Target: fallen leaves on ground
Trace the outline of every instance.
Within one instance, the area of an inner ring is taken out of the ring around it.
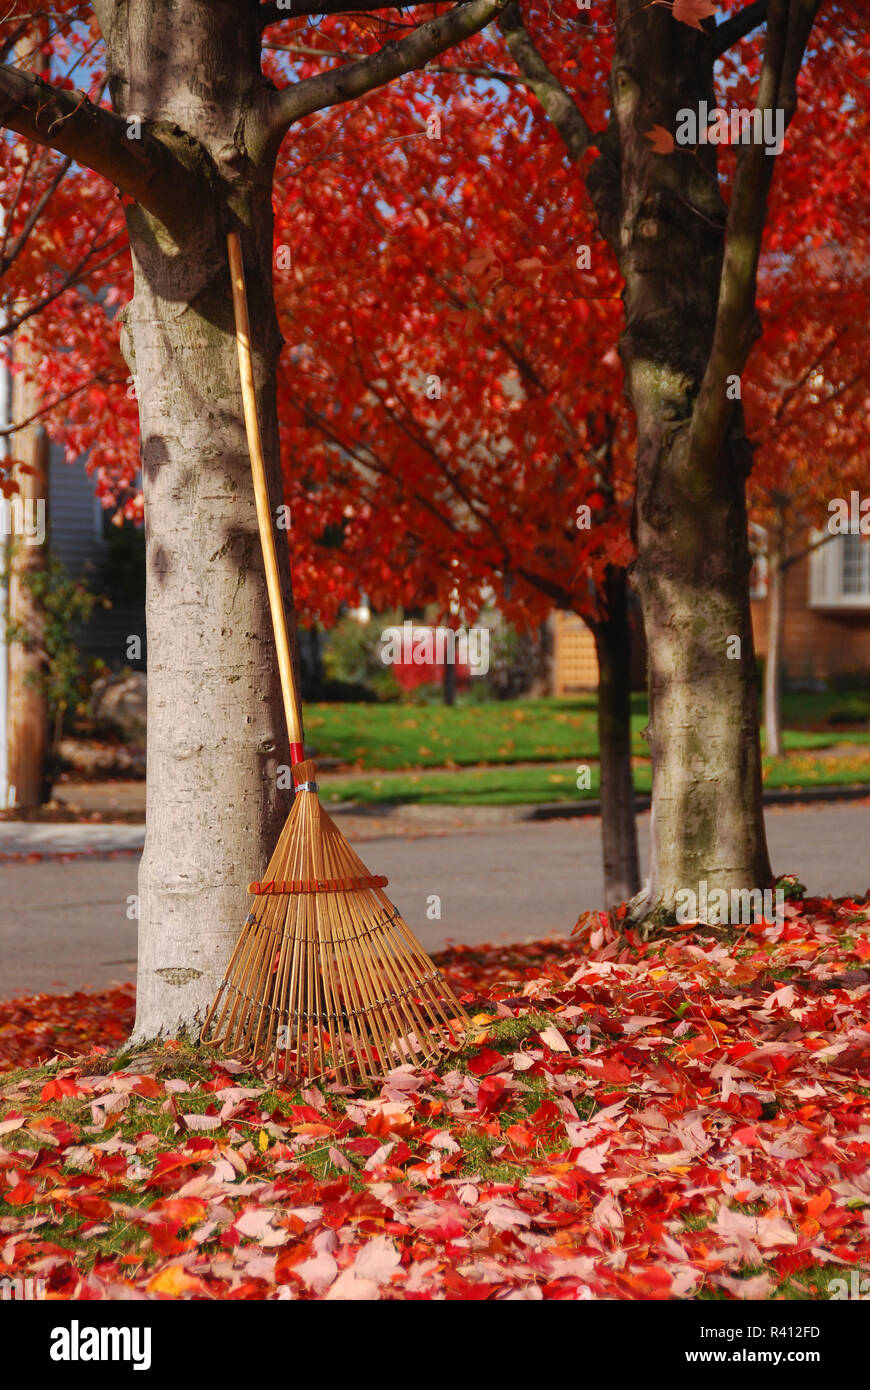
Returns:
[[[870,1032],[868,1028],[870,903],[813,901],[787,905],[784,922],[752,925],[729,943],[702,927],[645,945],[615,934],[613,920],[593,915],[582,938],[504,946],[456,947],[438,960],[473,1015],[475,1031],[465,1048],[433,1071],[400,1067],[370,1093],[324,1085],[293,1092],[269,1086],[237,1065],[179,1044],[118,1055],[107,1019],[126,1029],[132,1000],[128,992],[35,999],[1,1007],[7,1059],[12,1028],[28,1062],[45,1043],[102,1042],[90,1055],[6,1078],[0,1097],[0,1274],[44,1280],[46,1296],[58,1298],[401,1299],[610,1299],[822,1297],[830,1279],[870,1267]]]
[[[123,987],[92,993],[42,994],[25,999],[0,1002],[0,1074],[15,1068],[32,1066],[59,1054],[79,1054],[97,1046],[118,1047],[125,1041],[132,1028],[135,1011],[135,990],[131,984]]]

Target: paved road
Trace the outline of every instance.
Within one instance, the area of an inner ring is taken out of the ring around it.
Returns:
[[[373,871],[388,874],[391,895],[428,950],[437,949],[448,939],[469,942],[517,939],[569,931],[581,910],[599,905],[602,893],[597,819],[533,822],[480,820],[458,814],[439,823],[405,822],[399,835],[388,818],[339,818]],[[135,921],[127,918],[127,896],[136,893],[136,855],[32,864],[0,862],[0,998],[34,992],[106,987],[135,977]],[[775,872],[797,872],[815,895],[865,893],[870,887],[870,807],[864,803],[769,809],[766,816]],[[0,854],[29,846],[36,837],[44,851],[62,834],[61,849],[140,843],[141,827],[5,826],[0,826]],[[649,817],[639,818],[642,853],[646,851]],[[434,894],[440,898],[440,920],[426,917]]]

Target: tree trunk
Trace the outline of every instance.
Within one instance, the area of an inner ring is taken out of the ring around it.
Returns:
[[[14,788],[14,805],[23,809],[41,806],[47,797],[48,710],[45,691],[46,657],[44,646],[45,614],[31,588],[33,578],[46,570],[47,548],[44,529],[47,524],[49,450],[45,428],[35,423],[13,436],[12,453],[18,463],[12,473],[20,488],[10,507],[15,524],[10,537],[9,624],[12,631],[8,665],[8,779],[11,797]],[[15,377],[13,392],[13,419],[24,420],[40,408],[38,389],[21,374]],[[19,345],[17,356],[22,369],[27,367],[28,347]]]
[[[600,753],[600,789],[602,845],[606,904],[611,905],[625,902],[638,892],[639,884],[638,854],[634,806],[634,793],[631,760],[631,633],[628,616],[628,581],[624,571],[609,569],[605,583],[606,614],[593,628],[599,669],[598,694],[598,729]]]
[[[649,654],[650,743],[653,775],[650,867],[643,911],[673,912],[677,893],[706,881],[710,889],[766,887],[771,881],[763,818],[757,682],[748,594],[749,556],[743,500],[743,474],[733,453],[726,452],[720,461],[716,486],[704,490],[704,500],[693,505],[693,490],[684,472],[684,433],[646,462],[659,470],[658,501],[639,497],[637,582],[642,601]]]
[[[123,348],[138,388],[146,522],[149,683],[147,834],[140,876],[140,948],[137,1040],[198,1028],[248,908],[247,881],[265,866],[287,806],[279,805],[276,764],[287,763],[287,744],[256,524],[233,329],[225,234],[237,230],[249,276],[255,381],[259,399],[267,480],[276,503],[282,497],[274,378],[280,345],[272,286],[272,187],[277,149],[289,126],[317,110],[350,101],[414,70],[491,22],[505,0],[468,0],[364,57],[277,87],[261,70],[262,34],[284,7],[234,0],[93,0],[93,11],[105,42],[111,113],[78,92],[38,80],[14,67],[0,63],[0,120],[6,128],[72,157],[110,179],[125,202],[136,289],[126,313]],[[279,555],[285,604],[290,602],[288,554]]]
[[[750,560],[744,486],[751,462],[739,399],[735,399],[725,443],[706,458],[690,453],[690,428],[713,339],[724,245],[725,212],[716,181],[715,146],[701,144],[696,152],[653,153],[647,133],[654,125],[673,127],[675,93],[681,106],[714,105],[711,37],[673,20],[669,10],[649,7],[640,0],[621,0],[611,84],[612,124],[588,179],[604,234],[616,252],[625,281],[626,326],[620,343],[628,395],[637,417],[637,559],[634,577],[642,605],[649,656],[650,740],[653,774],[653,814],[648,882],[632,916],[670,916],[678,892],[706,879],[710,889],[762,887],[771,882],[763,819],[757,683],[749,605]]]
[[[785,606],[785,557],[778,542],[768,555],[768,647],[765,668],[764,695],[764,721],[767,755],[779,757],[783,756],[781,709],[782,654]]]
[[[445,706],[454,706],[456,702],[457,684],[455,662],[445,658],[442,681],[442,690],[443,702]]]
[[[127,211],[136,289],[125,314],[123,347],[135,379],[139,402],[147,558],[148,714],[146,840],[139,876],[140,904],[137,1041],[196,1029],[218,984],[247,910],[247,883],[264,869],[290,804],[277,788],[277,767],[289,761],[244,427],[226,253],[226,231],[235,222],[240,230],[247,274],[260,419],[272,498],[281,500],[275,378],[280,342],[273,300],[271,187],[275,150],[258,146],[250,115],[260,89],[255,8],[224,0],[178,8],[170,0],[151,0],[136,7],[117,7],[106,33],[112,101],[118,113],[176,128],[179,156],[190,168],[189,184],[179,180],[172,232],[134,204]],[[291,602],[287,550],[281,547],[285,601]]]

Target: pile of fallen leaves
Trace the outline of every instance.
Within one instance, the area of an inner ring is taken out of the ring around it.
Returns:
[[[702,927],[645,945],[618,936],[606,919],[594,919],[583,941],[455,949],[438,960],[473,1013],[477,1033],[437,1070],[398,1069],[374,1092],[313,1086],[296,1093],[268,1087],[232,1063],[180,1045],[121,1055],[104,1049],[6,1078],[0,1092],[0,1274],[43,1281],[45,1296],[63,1298],[499,1299],[825,1297],[830,1280],[870,1268],[870,1025],[870,902],[789,903],[783,924],[756,924],[728,942]],[[70,996],[58,1005],[73,1033],[111,1041],[91,996]],[[4,1007],[3,1024],[32,1048],[43,1000]],[[73,1039],[62,1031],[47,1034],[57,1046]],[[121,1027],[127,995],[113,1007]]]
[[[0,1002],[0,1075],[14,1068],[28,1067],[58,1055],[87,1052],[98,1046],[118,1048],[130,1034],[135,1016],[135,991],[132,985],[93,993],[79,992],[67,995],[42,994],[25,999]]]

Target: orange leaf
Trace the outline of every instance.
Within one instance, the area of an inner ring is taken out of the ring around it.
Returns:
[[[146,1098],[157,1098],[164,1094],[163,1089],[153,1077],[148,1075],[143,1075],[137,1077],[131,1088],[133,1093]]]
[[[59,1077],[48,1081],[43,1087],[40,1094],[43,1101],[79,1097],[87,1094],[86,1090],[80,1087],[70,1078]]]
[[[148,1293],[161,1293],[171,1297],[178,1297],[187,1292],[205,1292],[205,1288],[200,1279],[191,1276],[179,1265],[166,1267],[153,1276],[147,1286]]]
[[[19,1181],[16,1186],[9,1191],[5,1197],[5,1201],[11,1205],[25,1205],[29,1204],[34,1200],[36,1193],[36,1189],[29,1183],[25,1181]]]
[[[650,130],[644,132],[646,138],[650,140],[655,153],[663,155],[671,154],[676,146],[673,135],[663,126],[657,124],[652,126]]]
[[[819,1193],[809,1199],[806,1205],[806,1211],[808,1220],[817,1220],[832,1202],[832,1194],[829,1189],[825,1188]]]
[[[152,1207],[152,1211],[158,1212],[165,1217],[168,1222],[172,1223],[176,1222],[181,1225],[187,1225],[204,1218],[208,1209],[205,1203],[199,1199],[191,1198],[172,1198],[156,1204]]]
[[[701,20],[715,16],[715,6],[711,0],[673,0],[672,12],[675,19],[697,29],[702,30]]]
[[[525,1125],[517,1123],[509,1126],[504,1133],[515,1149],[526,1151],[530,1149],[535,1142],[535,1136]]]

